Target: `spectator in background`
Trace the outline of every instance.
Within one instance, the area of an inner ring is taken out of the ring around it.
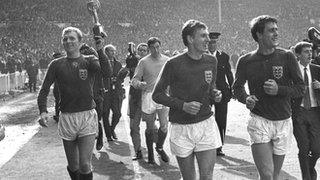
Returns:
[[[15,73],[16,71],[16,62],[13,56],[11,55],[10,54],[7,58],[7,62],[6,64],[7,70],[11,75],[11,73]]]
[[[214,103],[215,111],[215,119],[219,129],[220,133],[221,140],[223,145],[224,143],[226,131],[227,119],[228,107],[228,103],[233,95],[232,90],[232,86],[234,79],[231,69],[230,62],[229,63],[230,58],[228,54],[223,51],[219,50],[218,51],[217,45],[218,47],[218,39],[221,34],[222,33],[216,32],[210,32],[209,35],[210,41],[208,47],[209,53],[216,57],[217,59],[217,69],[216,88],[222,92],[222,99],[220,102]],[[222,150],[222,146],[217,149],[217,156],[225,156],[224,152]]]
[[[39,70],[39,66],[35,59],[33,59],[31,64],[30,64],[26,70],[27,74],[28,74],[29,82],[28,81],[29,85],[29,89],[31,93],[33,89],[34,92],[38,91],[37,90],[37,78]]]
[[[133,158],[133,160],[138,160],[143,158],[141,150],[141,144],[140,125],[142,112],[141,111],[141,90],[135,88],[131,85],[130,84],[129,95],[128,103],[129,107],[128,108],[130,120],[130,133],[132,140],[134,148],[136,154]],[[148,53],[148,45],[145,43],[140,43],[137,47],[137,53],[133,51],[129,50],[129,54],[126,59],[126,67],[129,71],[129,75],[131,81],[136,68],[136,67],[140,59],[145,57]]]
[[[166,63],[155,86],[152,98],[157,102],[170,107],[169,119],[171,123],[170,144],[172,154],[176,156],[180,170],[183,179],[195,180],[194,179],[208,180],[212,179],[214,166],[216,159],[216,148],[221,147],[221,141],[218,128],[211,109],[211,103],[220,101],[222,97],[221,92],[215,88],[217,65],[217,61],[215,57],[207,53],[209,40],[209,34],[207,26],[202,22],[195,20],[189,20],[183,25],[182,32],[182,37],[184,45],[188,48],[187,52],[175,56]],[[196,178],[195,157],[199,168],[199,174],[200,178]],[[170,93],[167,92],[168,86],[170,89]]]
[[[295,57],[290,51],[278,48],[278,32],[277,19],[267,15],[262,15],[251,20],[250,25],[252,37],[258,43],[258,49],[248,53],[240,57],[237,67],[235,81],[233,87],[235,97],[251,111],[251,116],[248,122],[247,128],[251,141],[251,147],[253,158],[261,179],[269,179],[278,180],[279,176],[292,134],[291,103],[290,101],[292,97],[301,97],[304,92],[304,84],[298,64]],[[248,85],[249,93],[248,95],[245,89],[246,82]]]
[[[165,55],[169,57],[171,56],[171,54],[170,50],[166,50],[162,53]]]
[[[21,73],[22,73],[22,63],[20,59],[16,59],[16,70]]]
[[[4,57],[0,57],[0,73],[2,74],[6,74],[6,63],[3,58]]]

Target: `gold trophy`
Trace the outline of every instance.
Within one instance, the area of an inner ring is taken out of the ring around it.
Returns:
[[[100,36],[105,37],[106,35],[103,29],[103,26],[100,24],[98,16],[97,11],[101,6],[99,1],[97,0],[89,0],[91,1],[87,2],[87,8],[89,12],[89,14],[93,16],[93,20],[94,24],[93,29],[93,34],[96,36]]]

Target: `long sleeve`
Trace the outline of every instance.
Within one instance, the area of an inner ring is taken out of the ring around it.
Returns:
[[[97,51],[99,59],[99,61],[103,78],[106,78],[111,77],[112,71],[110,61],[109,62],[108,58],[104,52],[104,51],[105,50],[101,49]]]
[[[37,100],[40,113],[40,114],[44,112],[48,112],[47,109],[47,97],[50,91],[50,86],[54,83],[55,79],[55,74],[54,69],[55,64],[54,61],[49,65],[48,70],[45,76],[45,78],[42,85],[39,93],[38,96]]]
[[[293,54],[288,52],[287,54],[288,56],[287,61],[290,75],[293,83],[292,86],[283,86],[279,85],[278,88],[278,94],[287,96],[288,95],[295,98],[303,96],[304,92],[304,83],[298,63],[296,59]]]
[[[183,106],[183,101],[177,98],[170,97],[167,93],[167,89],[168,87],[171,83],[170,79],[172,70],[170,64],[170,62],[167,62],[164,67],[160,73],[153,92],[152,96],[153,100],[157,103],[162,104],[171,108],[182,110]]]
[[[247,91],[246,93],[245,88],[244,86],[246,82],[245,66],[244,59],[245,58],[241,57],[238,62],[236,70],[235,79],[235,81],[233,85],[233,89],[235,97],[237,98],[239,102],[244,103],[246,102],[246,98],[248,97]]]

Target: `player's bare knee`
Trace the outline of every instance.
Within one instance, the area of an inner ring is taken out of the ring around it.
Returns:
[[[262,169],[260,172],[259,170],[260,179],[263,180],[272,180],[274,175],[274,173],[273,169],[267,168]]]
[[[80,164],[80,169],[79,167],[80,173],[85,174],[87,174],[91,172],[91,165],[88,161],[87,163]]]

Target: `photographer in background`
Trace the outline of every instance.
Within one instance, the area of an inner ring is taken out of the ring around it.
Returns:
[[[141,150],[141,138],[140,133],[141,111],[141,90],[137,89],[136,89],[131,85],[129,90],[128,109],[128,115],[130,118],[130,133],[132,140],[134,148],[136,154],[133,158],[133,160],[138,160],[143,158]],[[126,59],[126,68],[128,69],[129,73],[130,80],[131,80],[134,74],[137,65],[140,59],[144,57],[148,54],[148,45],[145,43],[140,43],[137,47],[137,52],[134,51],[134,43],[130,42],[129,44],[129,48],[128,49],[129,53]]]
[[[307,30],[308,36],[309,41],[308,42],[312,43],[312,59],[313,59],[312,63],[319,65],[320,65],[320,31],[314,27],[311,27]]]

